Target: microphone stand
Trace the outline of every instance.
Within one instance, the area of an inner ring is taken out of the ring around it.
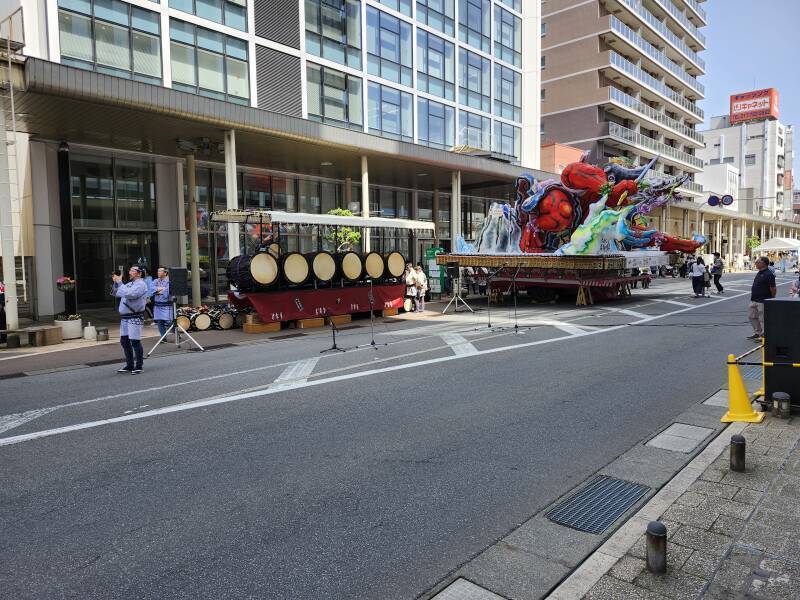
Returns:
[[[341,348],[337,346],[336,337],[337,328],[336,327],[333,320],[329,318],[329,323],[331,328],[332,338],[332,346],[324,350],[320,351],[320,355],[329,352],[346,352],[346,348]],[[328,312],[326,309],[326,313]]]
[[[370,289],[368,293],[368,297],[370,308],[370,318],[371,338],[371,342],[368,344],[357,345],[356,348],[371,347],[377,350],[379,346],[388,346],[388,343],[376,343],[375,339],[374,324],[374,311],[373,304],[374,300],[373,289],[373,283],[372,279],[369,279]]]
[[[487,282],[487,328],[492,331],[505,329],[505,327],[493,327],[491,323],[491,312],[490,308],[491,302],[491,284],[493,279],[506,267],[506,263],[504,263],[493,272],[487,272],[486,278]],[[476,331],[483,328],[475,327]]]

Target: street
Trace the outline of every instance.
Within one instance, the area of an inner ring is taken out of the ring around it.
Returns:
[[[115,366],[93,367],[0,381],[0,596],[7,598],[352,598],[407,599],[423,597],[456,569],[590,475],[723,385],[725,356],[752,348],[747,312],[751,274],[725,275],[726,294],[705,299],[691,299],[688,280],[660,279],[628,299],[579,309],[569,304],[533,305],[521,300],[516,333],[511,303],[492,309],[489,329],[486,311],[375,323],[375,348],[368,327],[341,330],[336,342],[348,352],[319,353],[332,345],[328,331],[263,343],[149,359],[139,377],[117,375]],[[784,295],[791,277],[778,275],[779,295]]]

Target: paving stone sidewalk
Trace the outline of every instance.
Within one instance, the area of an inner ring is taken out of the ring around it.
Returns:
[[[782,421],[769,415],[763,423],[746,426],[743,432],[747,442],[747,466],[745,474],[729,470],[729,452],[727,448],[659,518],[668,528],[668,572],[664,575],[651,575],[645,568],[645,541],[643,535],[628,551],[583,597],[591,600],[614,599],[708,598],[713,599],[751,598],[768,599],[800,599],[800,416]]]

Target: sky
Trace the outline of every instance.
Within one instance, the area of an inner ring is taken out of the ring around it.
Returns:
[[[706,37],[707,49],[702,55],[706,62],[706,74],[700,79],[706,88],[706,99],[699,103],[705,112],[707,128],[709,117],[727,114],[729,110],[729,98],[731,94],[772,87],[779,91],[780,121],[787,125],[795,125],[800,132],[800,55],[797,51],[800,35],[800,0],[707,0],[702,5],[707,14],[708,25],[702,29]],[[796,174],[800,165],[800,152],[795,152],[794,168]],[[800,140],[800,133],[795,139]]]

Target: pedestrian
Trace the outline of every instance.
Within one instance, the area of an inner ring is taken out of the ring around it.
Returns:
[[[773,274],[774,275],[776,271],[775,268],[774,261],[769,261],[768,264],[768,268]]]
[[[5,303],[5,287],[2,281],[0,281],[0,343],[6,343],[6,332],[5,332],[7,324],[6,320]]]
[[[418,263],[415,271],[416,299],[417,299],[416,312],[425,312],[425,296],[428,290],[427,278],[422,268],[422,264]]]
[[[143,349],[141,343],[141,336],[144,320],[147,291],[147,287],[142,278],[142,267],[133,264],[129,270],[129,280],[128,284],[123,284],[121,275],[112,273],[112,295],[120,299],[118,310],[121,316],[120,327],[120,342],[125,356],[126,364],[116,372],[123,373],[141,374],[143,366]]]
[[[154,321],[158,324],[159,334],[163,338],[173,320],[173,303],[170,294],[170,282],[168,269],[164,267],[160,267],[157,271],[157,278],[154,284],[153,311]]]
[[[753,334],[747,339],[758,339],[764,336],[764,300],[776,297],[777,292],[775,275],[769,268],[769,261],[767,257],[762,256],[756,260],[755,265],[758,270],[752,285],[748,317],[753,329]]]
[[[692,263],[691,275],[692,279],[692,285],[695,298],[705,297],[704,289],[705,285],[704,277],[706,273],[705,265],[702,257],[697,257]]]
[[[724,269],[724,263],[719,252],[715,252],[711,273],[713,277],[713,281],[717,291],[715,292],[719,295],[724,293],[724,289],[720,282]]]
[[[682,258],[680,262],[678,271],[681,278],[686,278],[687,274],[687,264],[686,260]]]
[[[406,288],[405,294],[404,309],[408,312],[410,312],[416,308],[416,299],[417,295],[416,284],[416,273],[411,262],[408,262],[406,266],[404,277]]]

